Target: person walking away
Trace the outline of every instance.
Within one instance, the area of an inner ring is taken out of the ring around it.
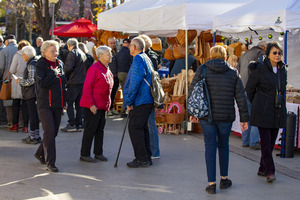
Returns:
[[[23,77],[24,70],[26,69],[26,63],[22,58],[22,48],[25,46],[30,46],[30,43],[26,40],[21,40],[18,44],[18,50],[14,56],[10,67],[9,72],[13,75],[13,80],[11,84],[11,96],[13,100],[13,105],[12,103],[13,109],[13,125],[9,130],[9,131],[14,132],[18,132],[19,122],[19,118],[20,110],[20,108],[22,112],[23,125],[22,132],[27,133],[28,133],[28,121],[29,121],[27,105],[22,96],[21,86],[19,85],[17,81],[18,77]]]
[[[124,39],[123,41],[121,50],[117,53],[116,57],[118,69],[118,75],[119,83],[121,86],[122,91],[124,97],[124,89],[126,78],[132,62],[132,57],[130,54],[129,45],[130,47],[130,40],[128,39]],[[127,117],[124,104],[123,103],[122,111],[121,109],[120,117]]]
[[[112,59],[112,55],[111,48],[106,46],[101,46],[96,49],[96,54],[99,60],[92,65],[88,70],[84,84],[83,88],[83,92],[80,104],[83,108],[85,122],[85,126],[83,135],[80,156],[80,160],[82,161],[95,163],[97,159],[101,161],[105,161],[109,160],[103,155],[103,145],[104,129],[106,120],[105,113],[109,110],[111,101],[110,97],[113,86],[113,75],[110,70],[108,66]],[[95,157],[93,159],[90,155],[91,147],[94,139],[94,152]]]
[[[287,72],[285,64],[282,61],[282,55],[283,51],[278,42],[272,42],[267,45],[266,51],[266,55],[262,57],[257,61],[249,64],[249,68],[251,71],[246,87],[246,91],[249,99],[252,105],[251,109],[250,122],[250,126],[257,126],[258,128],[261,140],[261,155],[260,166],[257,174],[260,176],[265,176],[267,181],[271,183],[276,180],[275,173],[275,167],[272,155],[279,128],[282,128],[286,126],[287,111],[286,106],[286,102],[284,96],[286,90],[287,80]]]
[[[116,39],[113,37],[112,37],[108,39],[108,48],[109,46],[112,50],[112,55],[113,55],[111,63],[109,63],[109,67],[112,73],[113,73],[114,79],[114,85],[111,94],[111,104],[110,109],[108,113],[108,116],[119,115],[119,114],[114,108],[114,103],[115,97],[117,93],[119,87],[118,72],[118,68],[116,58],[117,49],[116,48]]]
[[[248,67],[249,63],[252,61],[258,61],[258,60],[261,56],[265,55],[265,51],[266,49],[267,43],[263,41],[261,41],[255,46],[250,49],[242,55],[238,63],[237,68],[241,76],[242,82],[245,88],[250,75],[250,71]],[[255,150],[259,150],[261,149],[261,145],[259,143],[259,138],[260,140],[258,128],[254,126],[250,126],[248,123],[248,128],[246,131],[242,132],[242,137],[243,147],[249,147],[250,145],[250,148]],[[251,109],[251,104],[247,98],[248,110],[250,115]]]
[[[158,133],[157,127],[155,121],[155,108],[153,107],[149,116],[148,121],[149,134],[150,142],[150,147],[152,154],[152,159],[156,159],[160,158],[159,138]],[[155,52],[151,50],[152,44],[152,40],[146,35],[141,35],[138,37],[140,37],[144,40],[145,44],[145,53],[150,59],[152,64],[153,70],[156,70],[157,72],[157,67],[159,62],[158,60],[158,56]],[[154,67],[156,64],[156,68]]]
[[[5,38],[4,42],[6,47],[2,50],[0,52],[0,77],[2,77],[2,80],[3,82],[6,76],[9,71],[13,58],[15,54],[18,50],[18,45],[16,44],[16,40],[14,35],[9,35]],[[7,127],[10,128],[12,125],[13,116],[12,105],[12,100],[3,100],[3,104],[6,110]],[[10,78],[10,77],[11,76],[7,77]]]
[[[90,55],[88,54],[88,50],[85,44],[81,42],[79,42],[78,45],[79,49],[84,53],[85,53],[86,57],[87,58],[85,63],[84,66],[84,76],[86,76],[87,71],[92,64],[94,64],[94,58]]]
[[[243,131],[248,128],[247,121],[249,120],[249,116],[247,108],[247,101],[245,92],[237,70],[231,67],[226,61],[226,49],[218,44],[210,49],[210,53],[211,59],[202,65],[199,66],[192,81],[189,92],[189,96],[190,96],[196,83],[200,81],[203,68],[206,67],[206,82],[211,103],[212,121],[207,117],[199,119],[194,116],[190,116],[190,121],[200,123],[204,135],[206,168],[209,185],[206,187],[206,191],[210,194],[216,194],[216,154],[218,148],[219,156],[219,163],[221,180],[220,181],[220,189],[226,189],[232,186],[232,181],[228,178],[229,156],[229,138],[233,121],[235,120],[235,113],[234,100],[236,100],[240,115],[241,128]]]
[[[130,47],[130,53],[134,58],[126,79],[126,82],[124,88],[124,104],[126,107],[129,114],[129,121],[128,125],[129,133],[134,152],[135,159],[131,162],[127,163],[127,166],[131,168],[146,167],[152,164],[151,155],[152,155],[150,147],[149,136],[148,119],[154,103],[151,93],[150,87],[147,84],[144,79],[146,79],[152,86],[152,80],[151,61],[148,56],[144,53],[145,43],[143,39],[139,37],[135,37],[131,42]]]
[[[22,96],[28,109],[28,113],[30,125],[30,135],[26,138],[22,139],[22,142],[26,144],[36,144],[41,143],[41,139],[39,131],[39,121],[36,102],[36,84],[35,80],[36,66],[37,61],[35,49],[31,46],[26,46],[22,48],[22,58],[26,63],[26,67],[23,74],[23,77],[16,80],[19,85],[21,86],[22,92]]]
[[[69,53],[66,60],[64,67],[65,75],[67,79],[67,113],[69,118],[68,123],[65,127],[60,130],[66,132],[72,132],[80,130],[82,127],[82,109],[80,106],[80,101],[82,94],[82,90],[85,77],[84,76],[84,66],[86,59],[85,55],[78,47],[78,42],[76,38],[70,38],[67,42]],[[75,103],[76,118],[74,112],[74,105]]]
[[[56,160],[56,146],[55,139],[59,130],[61,119],[61,115],[62,111],[66,104],[66,92],[65,87],[66,79],[64,74],[63,65],[61,61],[57,59],[59,47],[57,42],[53,40],[48,40],[43,43],[41,47],[42,57],[37,61],[36,68],[36,80],[38,88],[37,99],[37,104],[38,112],[43,129],[44,130],[42,143],[39,146],[34,156],[39,160],[41,164],[46,164],[46,170],[53,172],[58,172],[58,169],[55,164]]]

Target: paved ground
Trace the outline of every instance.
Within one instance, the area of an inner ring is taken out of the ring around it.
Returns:
[[[275,157],[277,172],[277,179],[273,184],[266,183],[265,179],[256,175],[260,152],[241,147],[241,139],[233,134],[230,139],[230,164],[229,175],[233,182],[232,188],[225,190],[217,190],[217,195],[209,195],[204,191],[207,184],[206,171],[204,157],[204,147],[202,134],[180,135],[160,135],[161,158],[153,161],[153,167],[138,169],[131,169],[126,167],[126,162],[133,160],[133,150],[127,133],[124,141],[117,169],[113,167],[125,122],[122,118],[113,117],[108,119],[105,130],[104,147],[104,153],[108,158],[109,162],[87,163],[79,161],[79,155],[82,132],[70,133],[64,133],[60,132],[57,138],[57,165],[60,171],[59,173],[49,173],[33,156],[37,147],[36,145],[27,145],[20,142],[28,134],[20,133],[11,133],[4,129],[0,129],[0,200],[77,200],[162,200],[233,199],[251,200],[256,199],[274,200],[285,199],[300,199],[299,185],[300,181],[300,154],[296,153],[294,158],[284,158]],[[62,120],[61,127],[65,126],[68,117],[64,115]],[[278,149],[274,154],[279,153]]]

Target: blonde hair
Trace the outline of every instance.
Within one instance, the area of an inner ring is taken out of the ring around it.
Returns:
[[[144,35],[139,35],[139,37],[143,39],[145,43],[145,51],[149,49],[151,46],[152,48],[152,41],[150,37],[146,35],[142,34]]]
[[[49,47],[54,46],[56,47],[57,52],[59,52],[59,47],[58,42],[57,42],[54,40],[48,40],[44,42],[43,42],[41,46],[41,53],[44,58],[44,53]]]
[[[18,50],[21,50],[23,47],[28,46],[30,45],[29,41],[25,40],[21,40],[18,44]]]
[[[237,68],[236,67],[238,64],[238,57],[235,55],[230,55],[227,60],[227,61],[233,68]]]
[[[211,59],[225,59],[226,55],[227,55],[226,50],[223,46],[217,45],[215,46],[210,49],[210,53]]]

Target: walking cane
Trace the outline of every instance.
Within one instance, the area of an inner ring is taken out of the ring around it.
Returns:
[[[129,112],[127,116],[126,122],[123,133],[120,144],[116,160],[114,166],[116,169],[118,161],[120,153],[120,152],[122,145],[124,137],[126,130],[127,125],[129,120]]]

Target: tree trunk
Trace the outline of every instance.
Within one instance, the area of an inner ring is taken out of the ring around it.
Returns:
[[[82,18],[83,18],[85,13],[84,12],[85,8],[84,3],[85,5],[85,0],[79,0],[79,17]]]

